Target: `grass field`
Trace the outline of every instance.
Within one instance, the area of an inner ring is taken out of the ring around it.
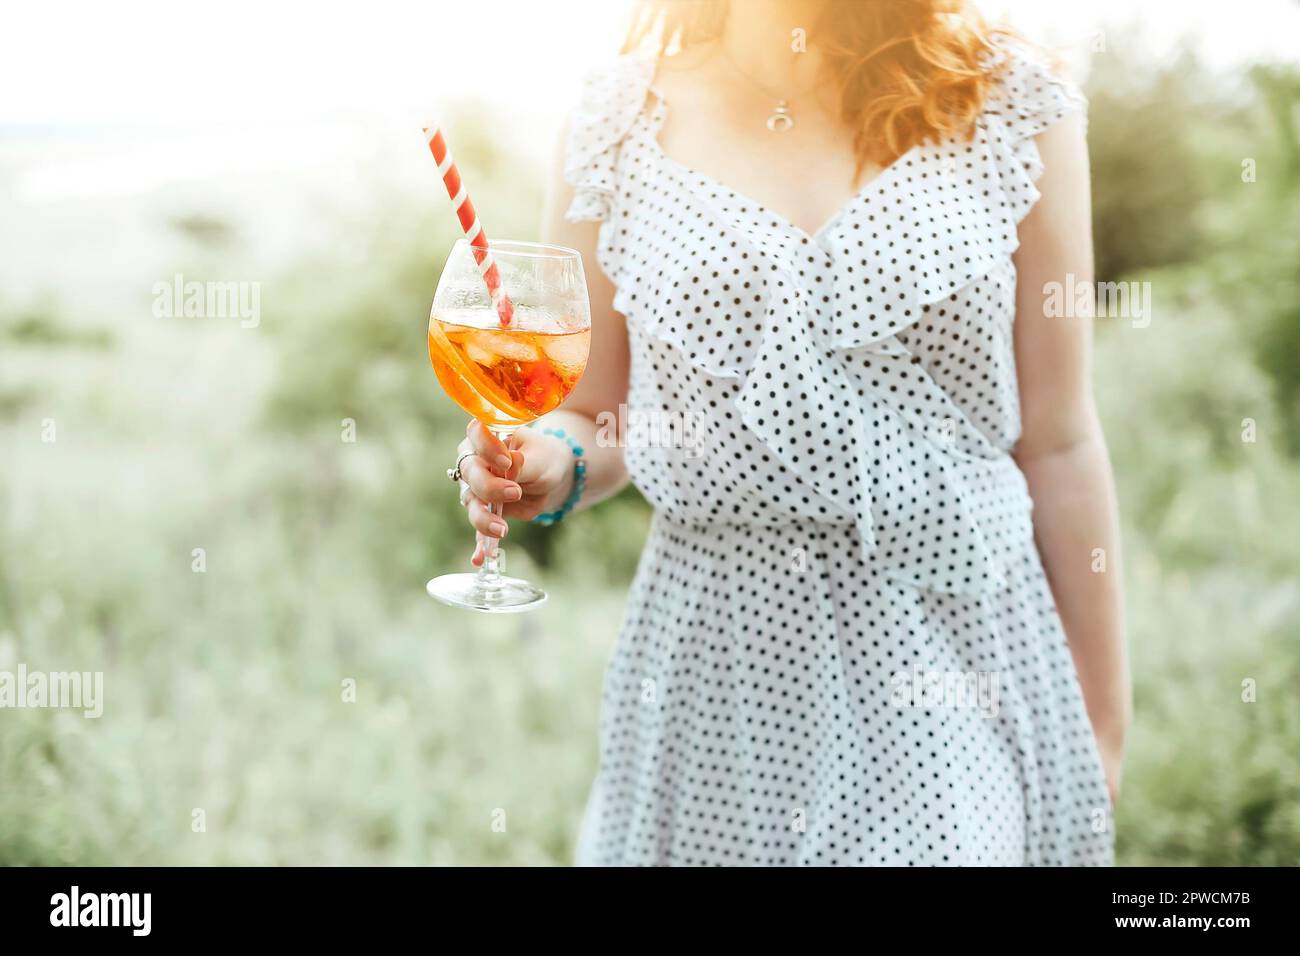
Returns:
[[[539,615],[490,620],[434,605],[422,592],[425,578],[466,561],[472,539],[443,475],[464,421],[439,393],[423,351],[423,324],[437,267],[451,237],[443,208],[406,202],[408,183],[351,191],[346,202],[324,202],[320,177],[226,186],[215,203],[204,184],[97,200],[92,223],[76,216],[82,200],[29,205],[0,198],[7,261],[0,298],[0,667],[104,672],[104,716],[48,709],[0,709],[0,864],[567,863],[595,763],[599,686],[648,517],[630,493],[549,533],[521,527],[512,533],[511,558],[554,592]],[[1266,170],[1287,168],[1274,130],[1256,107],[1205,119],[1219,130],[1183,152],[1166,147],[1196,204],[1140,210],[1130,223],[1122,197],[1143,168],[1126,158],[1179,99],[1162,87],[1150,99],[1094,96],[1093,128],[1101,245],[1122,274],[1152,283],[1156,315],[1150,328],[1099,322],[1096,378],[1122,499],[1136,717],[1117,827],[1121,863],[1293,865],[1300,861],[1300,548],[1296,228],[1276,214],[1296,199],[1299,177],[1242,192],[1238,158],[1248,148]],[[150,313],[150,287],[176,274],[260,280],[265,311],[255,330],[224,320],[159,319]],[[504,235],[531,235],[539,179],[469,152]],[[1163,241],[1191,228],[1214,238],[1202,247]],[[383,167],[356,175],[358,182],[390,182]]]

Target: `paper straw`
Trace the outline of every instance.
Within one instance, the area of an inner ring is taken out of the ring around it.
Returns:
[[[492,256],[486,236],[441,130],[436,126],[424,127],[424,133],[441,177],[455,208],[460,224],[469,243],[499,318],[501,327],[509,328],[513,314],[513,306],[502,285],[499,270]]]

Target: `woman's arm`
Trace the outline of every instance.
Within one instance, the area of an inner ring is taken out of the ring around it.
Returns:
[[[1013,453],[1027,480],[1034,507],[1035,537],[1079,676],[1113,801],[1118,793],[1125,738],[1131,715],[1131,691],[1124,632],[1119,533],[1113,478],[1090,384],[1092,313],[1049,317],[1045,305],[1047,283],[1077,288],[1094,282],[1091,226],[1089,170],[1082,123],[1078,118],[1062,121],[1036,138],[1045,168],[1038,185],[1042,196],[1020,226],[1020,247],[1015,258],[1018,276],[1015,346],[1022,414],[1022,433]]]
[[[462,463],[462,472],[471,491],[467,504],[470,521],[480,533],[495,533],[485,502],[503,502],[505,519],[526,519],[560,508],[572,489],[574,456],[564,440],[542,434],[540,427],[560,428],[582,447],[587,465],[586,487],[578,509],[590,506],[618,492],[628,481],[620,442],[622,436],[598,427],[598,416],[607,412],[620,423],[619,406],[627,401],[629,358],[625,319],[613,309],[614,286],[597,263],[598,222],[568,223],[563,216],[574,195],[563,175],[564,145],[568,130],[563,131],[547,185],[542,228],[542,241],[575,249],[582,254],[591,308],[591,351],[585,373],[562,407],[539,420],[537,429],[519,429],[509,452],[513,464],[507,472],[494,462],[504,463],[505,447],[478,422],[472,422],[457,454],[477,453]],[[471,560],[478,565],[482,559],[481,544]]]
[[[542,230],[543,241],[576,249],[582,254],[590,301],[592,334],[590,358],[583,376],[562,407],[544,418],[544,425],[561,428],[581,443],[588,464],[586,490],[578,508],[588,507],[618,492],[628,481],[621,445],[622,435],[599,430],[605,441],[598,441],[598,419],[603,413],[619,424],[626,418],[618,413],[621,405],[627,402],[630,358],[625,318],[613,308],[614,286],[597,261],[598,222],[569,223],[564,216],[573,199],[573,191],[563,176],[564,145],[568,137],[567,125],[559,141],[546,194]]]

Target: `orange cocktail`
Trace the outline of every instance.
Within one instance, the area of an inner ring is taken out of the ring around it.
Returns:
[[[525,316],[517,317],[524,328],[500,328],[494,313],[481,310],[430,317],[428,333],[429,356],[442,388],[463,409],[489,426],[502,428],[523,425],[557,408],[577,384],[586,366],[590,344],[590,328],[566,330],[559,324],[547,330],[529,329]]]
[[[428,353],[439,382],[451,399],[509,447],[520,446],[514,432],[559,408],[577,386],[587,365],[591,339],[591,316],[581,255],[571,248],[528,242],[491,242],[489,255],[466,239],[456,241],[437,284],[427,329]],[[518,612],[542,606],[546,592],[524,579],[503,574],[503,555],[496,537],[480,532],[479,571],[439,575],[427,583],[428,594],[449,605],[489,612]],[[574,455],[574,486],[586,467],[581,447],[568,440]],[[463,444],[455,466],[447,474],[470,489],[460,468],[468,455]],[[503,517],[503,502],[485,504],[489,516]],[[558,424],[547,431],[564,436]],[[473,512],[476,505],[462,494]],[[498,466],[486,465],[499,475]]]

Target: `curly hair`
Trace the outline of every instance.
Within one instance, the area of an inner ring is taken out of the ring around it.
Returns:
[[[1005,28],[990,29],[968,0],[875,0],[840,3],[830,0],[815,28],[816,44],[822,54],[826,80],[838,85],[841,119],[855,130],[854,146],[858,175],[870,163],[884,168],[920,142],[952,136],[969,138],[1003,62],[996,54],[995,37],[1013,35]],[[719,38],[730,13],[731,0],[639,0],[623,51],[649,50],[659,55]]]

